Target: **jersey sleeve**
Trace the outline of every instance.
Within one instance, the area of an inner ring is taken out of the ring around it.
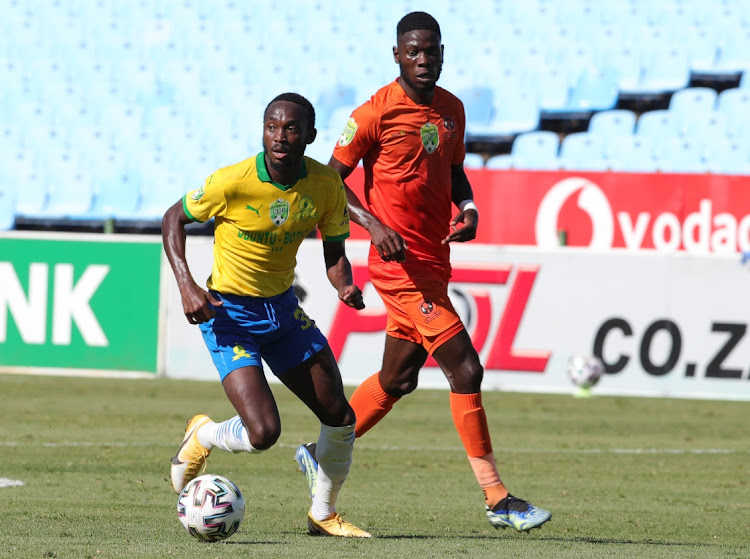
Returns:
[[[459,99],[456,99],[457,105],[458,122],[457,125],[457,137],[458,141],[455,148],[451,161],[451,165],[462,165],[465,158],[466,152],[465,141],[464,143],[466,122],[465,112],[463,104]]]
[[[198,222],[204,222],[213,217],[218,216],[225,215],[227,207],[223,181],[222,181],[220,172],[216,172],[205,180],[204,184],[199,188],[189,192],[183,197],[183,208],[187,216],[191,219]]]
[[[347,201],[345,190],[340,180],[338,185],[331,187],[337,189],[335,194],[331,197],[330,207],[318,224],[322,240],[332,242],[341,241],[349,237],[350,233],[349,217]]]
[[[356,167],[359,162],[377,141],[380,120],[378,112],[369,100],[353,111],[334,149],[333,156],[342,163],[350,167]]]

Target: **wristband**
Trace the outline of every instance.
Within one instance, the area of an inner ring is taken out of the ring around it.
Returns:
[[[477,207],[471,199],[467,199],[459,203],[458,207],[460,211],[464,211],[468,209],[472,209],[476,211],[478,214],[478,210]]]

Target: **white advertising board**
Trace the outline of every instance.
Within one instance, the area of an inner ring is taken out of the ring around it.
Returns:
[[[736,255],[704,255],[617,250],[602,252],[576,248],[548,249],[465,244],[453,246],[453,277],[450,296],[464,320],[485,367],[483,390],[565,393],[575,390],[564,369],[568,358],[577,353],[601,356],[608,372],[594,389],[594,394],[750,400],[750,338],[747,334],[750,304],[746,291],[750,277],[750,269],[742,266]],[[380,368],[384,338],[385,311],[377,294],[366,279],[367,242],[347,242],[347,252],[355,270],[355,281],[364,291],[367,309],[358,313],[340,304],[325,275],[320,240],[304,240],[298,259],[298,286],[306,293],[300,304],[329,339],[347,385],[356,385]],[[166,374],[174,378],[218,379],[197,327],[186,322],[174,279],[168,283]],[[187,258],[197,281],[203,284],[211,269],[213,239],[188,238]],[[420,375],[420,387],[448,388],[442,372],[430,360]]]

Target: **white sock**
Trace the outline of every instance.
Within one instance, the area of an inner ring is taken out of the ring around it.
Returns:
[[[199,443],[208,449],[216,448],[233,453],[245,452],[252,453],[259,453],[264,451],[254,448],[251,444],[244,424],[238,415],[220,423],[210,422],[200,428],[197,433]]]
[[[318,474],[316,490],[311,509],[311,515],[317,520],[323,520],[330,516],[335,510],[335,505],[338,494],[348,474],[352,460],[353,446],[355,437],[354,424],[342,427],[332,427],[321,424],[321,429],[316,449],[316,458],[318,462]]]

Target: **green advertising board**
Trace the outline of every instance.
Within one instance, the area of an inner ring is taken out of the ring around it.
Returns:
[[[161,242],[157,239],[144,241],[117,242],[108,236],[96,241],[92,236],[57,238],[0,237],[0,368],[50,368],[157,373],[159,320]]]

